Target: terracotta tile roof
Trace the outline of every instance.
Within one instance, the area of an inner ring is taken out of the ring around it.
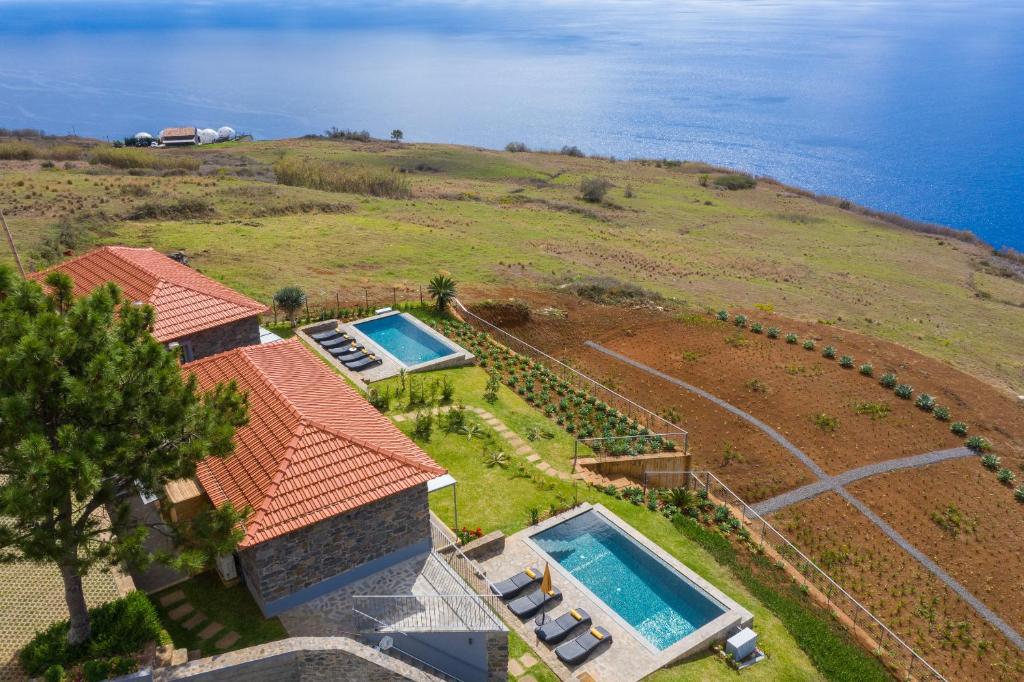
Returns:
[[[159,341],[166,342],[191,335],[199,331],[267,312],[267,307],[150,248],[134,248],[119,246],[105,246],[68,260],[51,268],[28,275],[41,283],[48,272],[59,270],[73,277],[75,295],[83,295],[109,280],[118,283],[128,300],[145,302],[154,306],[157,314],[153,334]]]
[[[225,459],[211,458],[201,463],[196,476],[215,506],[230,501],[238,507],[249,505],[255,510],[248,522],[242,547],[254,545],[421,484],[446,472],[442,468],[298,341],[294,339],[267,344],[240,348],[183,365],[183,371],[195,373],[203,389],[234,379],[249,396],[250,422],[236,433],[234,454]]]

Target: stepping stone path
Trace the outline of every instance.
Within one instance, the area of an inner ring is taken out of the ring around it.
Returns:
[[[182,627],[188,630],[193,630],[206,622],[205,627],[197,633],[199,639],[205,641],[210,639],[216,635],[221,634],[220,638],[213,645],[218,649],[223,650],[229,648],[238,642],[242,638],[239,634],[232,630],[225,633],[223,625],[215,622],[208,622],[208,617],[202,612],[195,611],[191,603],[187,601],[186,596],[182,590],[177,590],[159,598],[160,605],[165,608],[169,608],[166,615],[171,619],[179,623]],[[189,616],[185,621],[181,620]]]
[[[541,472],[549,476],[565,481],[573,481],[573,476],[567,472],[558,470],[543,460],[530,443],[517,434],[493,414],[479,407],[471,406],[466,408],[477,415],[514,449],[515,454],[525,456],[526,460]],[[416,412],[410,412],[401,414],[391,415],[391,419],[397,423],[413,420]],[[433,408],[430,412],[436,415],[447,411],[451,407]]]
[[[526,671],[538,663],[538,659],[530,653],[526,653],[517,659],[509,658],[508,669],[509,677],[517,682],[538,682],[533,674],[527,674]]]

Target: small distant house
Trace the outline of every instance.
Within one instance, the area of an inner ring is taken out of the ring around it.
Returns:
[[[200,144],[200,137],[199,132],[196,127],[175,127],[165,129],[160,132],[160,142],[165,145],[169,146],[192,145],[196,145]]]
[[[270,311],[267,307],[150,248],[135,248],[119,246],[104,246],[29,276],[42,283],[49,271],[62,271],[73,279],[75,296],[84,295],[106,282],[115,282],[129,301],[151,304],[157,313],[152,335],[160,342],[180,347],[183,361],[190,361],[242,346],[260,343],[259,316]]]

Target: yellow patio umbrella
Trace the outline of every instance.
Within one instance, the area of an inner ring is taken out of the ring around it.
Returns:
[[[550,568],[547,562],[545,562],[545,567],[540,588],[541,592],[547,595],[551,593],[552,589],[552,582]],[[546,619],[546,605],[542,606],[540,615],[534,620],[539,624],[543,624]]]

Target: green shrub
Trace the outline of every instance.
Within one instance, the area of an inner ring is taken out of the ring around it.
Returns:
[[[1007,468],[1001,468],[997,473],[997,480],[1001,483],[1012,486],[1016,479],[1016,476],[1014,472]]]
[[[796,334],[788,333],[785,340],[789,344],[797,344],[798,338]]]
[[[836,357],[837,351],[834,346],[829,345],[824,348],[822,353],[823,357],[829,359],[833,359]]]
[[[918,396],[915,402],[916,406],[924,411],[931,412],[935,409],[936,402],[933,396],[923,393]]]
[[[803,342],[803,348],[809,351],[814,350],[816,345],[814,341],[810,339],[808,339]]]
[[[763,324],[757,322],[752,323],[750,328],[753,333],[760,334],[763,332]]]
[[[431,437],[433,428],[433,415],[429,412],[417,412],[415,416],[413,435],[416,438],[423,441],[429,441]]]
[[[777,327],[772,326],[767,329],[766,334],[769,338],[775,339],[779,338],[780,334],[781,334],[781,330]]]
[[[215,207],[208,201],[201,198],[185,197],[169,203],[146,202],[139,205],[125,216],[130,220],[192,220],[210,217],[215,214]]]
[[[869,363],[865,363],[860,366],[858,371],[862,375],[870,377],[873,376],[873,366]]]
[[[968,425],[964,422],[959,421],[955,422],[950,425],[950,431],[955,435],[962,437],[966,436],[968,432]]]
[[[951,414],[949,408],[945,406],[939,405],[935,405],[932,411],[933,415],[937,420],[944,421],[949,421]]]
[[[888,389],[894,389],[898,383],[898,379],[896,375],[892,373],[885,373],[880,377],[879,382],[880,385]]]
[[[982,465],[986,468],[993,471],[999,469],[1000,465],[1000,458],[993,454],[987,454],[982,456],[981,461]]]
[[[64,682],[67,678],[67,674],[63,666],[55,664],[46,669],[43,675],[44,682]]]
[[[307,187],[313,189],[399,199],[411,196],[411,189],[409,181],[390,170],[362,168],[336,162],[302,158],[295,156],[285,156],[275,163],[273,168],[278,182],[286,185]]]
[[[0,143],[0,160],[16,160],[27,161],[36,158],[37,152],[37,147],[31,143],[16,141]]]
[[[593,203],[600,203],[604,198],[608,190],[612,187],[612,183],[608,179],[597,177],[590,177],[581,179],[580,188],[580,195],[583,200]]]
[[[742,328],[746,326],[747,320],[746,315],[739,314],[734,317],[734,324],[738,327]]]
[[[144,593],[135,591],[122,598],[90,610],[92,632],[90,638],[80,645],[72,646],[67,642],[68,624],[66,620],[54,624],[34,637],[19,653],[21,663],[29,675],[41,675],[54,665],[68,668],[87,659],[100,659],[137,653],[150,641],[161,641],[163,632],[157,611]]]
[[[505,149],[507,152],[516,153],[528,152],[529,150],[528,146],[522,142],[511,142],[506,145]]]
[[[721,321],[728,321],[729,317],[729,313],[725,310],[720,310],[717,314],[717,319]]]
[[[877,420],[885,417],[891,412],[891,407],[886,403],[860,402],[855,405],[854,410],[857,414],[870,416],[872,420]]]
[[[825,413],[819,413],[814,416],[813,421],[818,428],[827,433],[831,433],[837,430],[839,426],[839,421],[837,417],[829,415]]]
[[[1015,490],[1014,495],[1015,499],[1019,502],[1024,503],[1024,486],[1020,486]]]
[[[894,392],[897,397],[908,400],[912,397],[913,393],[913,389],[910,385],[904,384],[900,384],[895,387]]]
[[[717,176],[713,179],[713,184],[717,186],[731,191],[754,188],[758,182],[752,176],[745,174],[726,174]]]
[[[965,446],[971,450],[978,453],[985,453],[991,451],[991,444],[987,439],[976,435],[969,438],[965,441]]]
[[[840,358],[839,363],[841,367],[848,369],[852,368],[854,365],[854,360],[851,356],[845,355]]]

